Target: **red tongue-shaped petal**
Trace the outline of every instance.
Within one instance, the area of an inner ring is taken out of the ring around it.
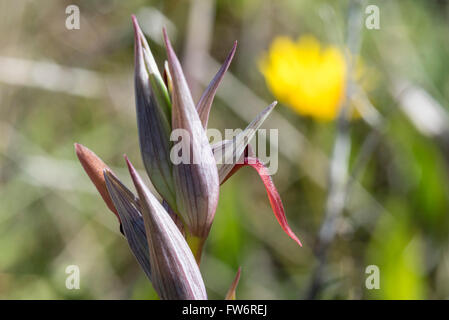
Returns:
[[[243,166],[249,165],[257,171],[265,187],[273,212],[275,216],[285,233],[295,241],[302,247],[301,243],[297,236],[293,232],[288,224],[285,214],[284,208],[279,194],[267,169],[263,163],[257,158],[253,157],[244,157],[244,164],[236,164],[228,175],[222,183],[223,183],[230,177],[238,170]]]

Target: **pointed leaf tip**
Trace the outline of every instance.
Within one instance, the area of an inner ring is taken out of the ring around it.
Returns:
[[[236,290],[240,279],[241,273],[241,267],[239,267],[235,277],[226,295],[225,300],[236,300]]]
[[[208,119],[213,101],[219,85],[223,78],[231,63],[235,53],[237,45],[237,41],[235,41],[233,46],[221,67],[208,86],[202,95],[196,107],[200,118],[204,128],[207,128]]]
[[[157,80],[162,80],[162,78],[158,68],[155,60],[153,56],[149,45],[136,17],[132,14],[132,21],[134,30],[135,44],[135,56],[140,55],[144,58],[141,58],[144,60],[149,73],[154,75]],[[156,88],[154,89],[162,90],[162,88]]]
[[[138,23],[136,16],[133,14],[132,13],[131,17],[133,25],[133,26],[136,31],[140,29]]]
[[[81,144],[75,143],[75,151],[78,158],[85,171],[97,189],[107,206],[116,216],[120,223],[120,218],[107,189],[103,172],[104,168],[108,170],[113,174],[109,167],[93,152],[89,149]]]
[[[171,48],[171,44],[169,39],[168,36],[165,26],[164,28],[163,26],[162,30],[164,41],[166,45],[166,46]]]
[[[126,154],[123,155],[123,156],[127,165],[129,171],[132,178],[137,176],[137,172],[136,170],[130,161]]]

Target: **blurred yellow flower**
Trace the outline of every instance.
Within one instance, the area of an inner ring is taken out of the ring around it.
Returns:
[[[272,93],[281,101],[291,107],[300,114],[310,116],[320,120],[333,120],[337,115],[345,94],[346,71],[346,64],[343,52],[337,48],[332,46],[323,49],[320,43],[312,36],[303,36],[296,43],[286,36],[275,38],[268,53],[261,61],[260,68]]]

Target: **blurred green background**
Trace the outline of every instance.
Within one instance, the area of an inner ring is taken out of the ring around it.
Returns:
[[[136,13],[160,67],[165,59],[161,33],[162,25],[167,27],[196,99],[218,68],[235,40],[239,41],[236,55],[214,104],[209,123],[212,128],[242,128],[263,108],[277,98],[271,94],[260,71],[259,61],[277,35],[284,35],[296,39],[305,34],[312,35],[324,45],[343,47],[351,31],[360,36],[360,56],[369,79],[374,83],[363,95],[364,116],[349,122],[349,186],[346,191],[344,207],[334,221],[335,236],[327,249],[320,287],[315,297],[327,299],[449,299],[449,185],[448,181],[449,139],[449,6],[446,1],[370,1],[380,8],[380,30],[348,28],[349,1],[299,0],[253,0],[55,1],[14,1],[0,0],[0,299],[155,299],[156,294],[135,260],[118,228],[115,217],[109,212],[76,159],[72,143],[79,142],[93,150],[130,185],[122,156],[125,152],[137,167],[142,169],[136,128],[133,83],[133,33],[130,16]],[[306,299],[319,262],[314,252],[320,241],[319,231],[324,220],[329,187],[328,172],[337,130],[336,121],[324,122],[302,116],[281,102],[263,128],[279,128],[279,169],[273,179],[281,195],[290,225],[304,243],[301,249],[285,235],[273,215],[262,182],[252,169],[242,169],[220,189],[219,205],[202,261],[201,268],[210,299],[223,299],[238,267],[243,267],[237,299]],[[81,14],[81,29],[69,31],[65,26],[66,6],[78,4]],[[380,290],[367,290],[365,268],[376,264],[380,271]],[[65,286],[68,265],[80,266],[80,290],[68,290]]]

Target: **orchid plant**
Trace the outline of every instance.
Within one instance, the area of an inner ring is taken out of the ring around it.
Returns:
[[[216,91],[235,54],[237,42],[195,106],[179,61],[164,29],[163,33],[168,59],[161,74],[136,18],[132,16],[135,38],[135,90],[136,110],[141,154],[144,165],[155,191],[150,191],[127,157],[126,161],[136,192],[130,191],[97,155],[84,146],[75,143],[76,153],[83,167],[109,208],[116,216],[131,250],[161,299],[207,299],[206,289],[199,268],[203,247],[208,236],[214,217],[219,197],[219,187],[240,168],[247,165],[257,170],[265,186],[272,209],[283,230],[301,246],[299,240],[288,225],[281,199],[265,166],[253,153],[248,143],[275,106],[276,101],[262,111],[245,129],[231,140],[224,140],[211,145],[206,133],[209,115]],[[182,152],[187,152],[190,158],[202,161],[172,162],[172,154],[177,146],[182,146]],[[171,132],[180,128],[189,134],[189,139],[172,141]],[[240,268],[226,298],[235,300],[235,292],[240,274]]]

